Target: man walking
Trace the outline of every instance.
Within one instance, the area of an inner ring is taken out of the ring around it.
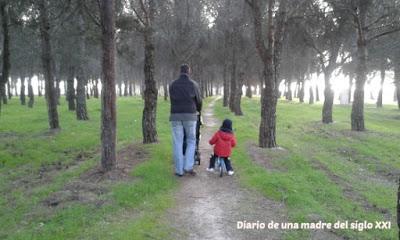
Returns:
[[[180,68],[180,77],[171,83],[169,89],[171,104],[171,112],[170,119],[172,128],[173,144],[173,153],[175,164],[175,175],[181,177],[185,173],[193,176],[197,174],[193,171],[196,140],[196,128],[197,114],[200,113],[202,106],[202,101],[199,88],[197,83],[190,79],[190,68],[187,64],[183,64]],[[183,147],[184,133],[186,137],[187,146],[184,154],[183,152]]]

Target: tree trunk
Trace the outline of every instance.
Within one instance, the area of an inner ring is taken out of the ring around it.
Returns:
[[[277,98],[275,95],[275,87],[273,81],[272,66],[266,64],[264,72],[265,80],[266,84],[264,89],[262,89],[261,106],[261,120],[259,134],[259,146],[263,148],[272,148],[277,146],[276,139],[276,112]]]
[[[350,73],[349,76],[349,88],[348,95],[349,103],[351,103],[352,92],[353,84],[353,73]]]
[[[320,100],[319,93],[319,89],[317,84],[316,87],[316,102],[319,102]]]
[[[13,95],[12,96],[11,85],[9,81],[7,81],[7,85],[8,99],[11,99]]]
[[[310,84],[309,91],[309,104],[314,104],[314,92],[312,87]]]
[[[164,100],[165,101],[169,100],[168,99],[168,83],[166,79],[163,81]]]
[[[229,86],[230,88],[229,83],[227,75],[228,67],[226,62],[224,63],[223,76],[223,106],[226,107],[229,105]]]
[[[291,77],[287,79],[287,91],[286,100],[291,101],[292,101],[292,93],[291,84],[292,86],[291,81]]]
[[[28,99],[29,97],[28,106],[29,108],[33,108],[34,102],[34,96],[32,84],[32,75],[30,75],[30,77],[28,79]]]
[[[2,75],[0,79],[0,112],[1,114],[2,102],[7,105],[7,98],[5,89],[5,85],[8,81],[10,68],[11,67],[10,60],[10,42],[9,27],[8,8],[7,4],[9,4],[5,1],[1,1],[0,4],[0,12],[2,25],[3,35],[3,39],[2,60],[3,60]]]
[[[128,85],[128,81],[126,77],[124,80],[124,97],[127,97],[128,95],[128,90],[129,86]]]
[[[83,7],[81,7],[78,20],[79,32],[80,33],[79,38],[79,42],[77,48],[79,55],[79,62],[76,68],[77,87],[76,96],[76,114],[77,120],[90,120],[87,112],[86,100],[85,91],[85,86],[87,83],[87,77],[85,73],[86,65],[86,51],[85,34],[86,30],[85,29],[85,25],[83,13]],[[89,89],[89,86],[86,87]]]
[[[74,67],[70,66],[67,78],[67,84],[66,99],[68,102],[68,107],[69,111],[75,111],[76,109],[75,100],[76,98],[75,93],[74,82],[74,78],[75,74]]]
[[[232,34],[231,39],[232,54],[231,70],[230,90],[229,101],[229,107],[231,112],[235,112],[235,101],[237,86],[237,80],[236,69],[237,65],[236,52],[236,48],[234,44],[234,38],[235,38],[234,34]]]
[[[94,84],[94,98],[98,99],[99,98],[98,83],[98,79],[96,76]]]
[[[57,108],[57,102],[56,95],[54,87],[54,79],[52,66],[53,60],[51,44],[50,35],[50,24],[48,18],[48,13],[46,4],[44,0],[38,0],[37,2],[39,11],[40,27],[41,44],[42,54],[42,62],[45,81],[46,97],[48,109],[48,116],[50,129],[59,129],[59,124]]]
[[[132,97],[133,95],[133,85],[131,81],[129,81],[129,96]]]
[[[25,90],[26,89],[25,86],[25,77],[23,74],[20,78],[21,82],[20,80],[21,84],[20,89],[20,99],[21,105],[26,105],[26,101]]]
[[[383,106],[383,98],[382,100],[383,96],[382,97],[383,93],[383,88],[385,77],[385,67],[382,63],[382,65],[380,70],[381,76],[380,88],[378,96],[377,103],[376,103],[378,108],[384,107]]]
[[[395,95],[397,99],[396,98],[398,105],[398,109],[400,109],[400,62],[396,62],[398,63],[395,63],[394,72],[394,78],[396,89],[395,88],[396,93]]]
[[[145,84],[144,97],[144,107],[142,119],[142,123],[143,143],[147,144],[157,142],[156,117],[158,92],[156,84],[154,77],[154,52],[155,48],[154,43],[154,30],[150,24],[146,29],[144,35],[145,52],[144,67]],[[149,0],[149,9],[150,21],[152,25],[154,23],[155,5],[154,0]]]
[[[245,74],[242,72],[240,72],[236,83],[236,86],[234,100],[234,107],[233,109],[236,116],[242,116],[243,114],[242,110],[241,109],[241,98],[243,93],[242,90],[244,79]]]
[[[104,171],[108,171],[115,167],[116,163],[116,104],[115,81],[115,33],[114,0],[101,0],[101,7],[102,31],[102,47],[103,51],[102,64],[102,98],[101,131],[102,152],[101,157],[101,164]]]
[[[246,97],[251,98],[252,98],[252,92],[251,87],[250,78],[247,79],[246,90]]]
[[[367,11],[368,3],[360,3],[359,10],[359,15],[357,21],[358,25],[357,30],[358,34],[357,41],[357,56],[356,79],[356,86],[354,94],[354,100],[352,105],[351,122],[351,126],[352,130],[357,131],[365,131],[364,118],[364,87],[366,79],[367,69],[367,43],[365,39],[364,30],[364,24],[366,21],[366,15]]]
[[[300,103],[304,103],[305,88],[304,84],[305,80],[304,81],[304,76],[305,75],[301,76],[300,83],[299,81],[300,86],[299,95],[298,93]]]
[[[334,97],[334,93],[332,89],[331,88],[330,80],[331,76],[331,71],[326,71],[324,72],[325,84],[324,97],[325,97],[323,106],[322,115],[322,122],[326,124],[332,123],[333,121],[332,113]]]

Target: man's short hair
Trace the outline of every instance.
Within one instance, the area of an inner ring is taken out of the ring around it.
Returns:
[[[188,74],[190,69],[189,65],[187,64],[182,64],[180,68],[181,73],[185,73]]]

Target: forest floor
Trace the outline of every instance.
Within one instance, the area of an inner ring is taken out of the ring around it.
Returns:
[[[89,121],[76,121],[74,112],[68,111],[64,100],[59,107],[61,127],[59,131],[48,131],[46,105],[43,98],[37,98],[33,110],[21,105],[15,97],[3,110],[0,120],[0,239],[243,239],[395,239],[397,235],[396,218],[397,177],[400,173],[400,148],[397,141],[400,137],[399,110],[394,106],[386,105],[380,110],[371,105],[365,105],[365,116],[367,131],[360,133],[350,131],[350,106],[334,105],[334,124],[320,124],[321,104],[310,105],[280,100],[277,109],[277,140],[279,149],[260,149],[257,145],[260,106],[258,98],[241,100],[244,116],[234,116],[228,109],[223,107],[220,99],[210,98],[205,99],[204,126],[202,130],[201,149],[202,163],[197,169],[198,176],[178,178],[173,175],[172,143],[169,120],[169,102],[159,100],[157,120],[159,140],[158,144],[142,145],[141,140],[141,116],[136,109],[142,109],[143,101],[139,98],[118,98],[118,120],[117,127],[119,168],[105,175],[99,173],[99,134],[100,102],[97,98],[88,100]],[[205,171],[212,149],[207,142],[222,121],[226,117],[232,118],[238,145],[233,151],[232,160],[236,175],[220,178],[217,173],[210,173]],[[350,221],[391,221],[391,229],[311,231],[307,230],[237,230],[237,221],[260,222],[333,222]]]

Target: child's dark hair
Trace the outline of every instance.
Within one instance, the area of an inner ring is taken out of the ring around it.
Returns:
[[[232,121],[229,119],[225,119],[223,122],[221,127],[220,128],[221,131],[231,133],[233,132],[232,125]]]

